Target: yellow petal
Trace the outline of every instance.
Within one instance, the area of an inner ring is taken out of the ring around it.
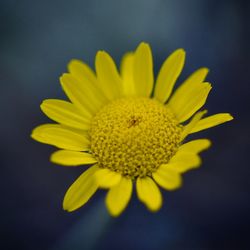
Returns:
[[[205,150],[211,146],[211,141],[207,139],[196,139],[198,140],[193,140],[184,144],[180,146],[178,152],[183,152],[196,153],[196,154],[201,152],[201,151]]]
[[[211,85],[208,83],[200,83],[202,84],[198,84],[191,89],[187,92],[178,98],[172,99],[170,100],[169,104],[168,104],[172,111],[173,112],[180,123],[185,121],[188,119],[198,110],[205,104],[207,97],[211,89]]]
[[[122,82],[113,59],[109,56],[109,54],[103,51],[99,51],[96,56],[95,64],[99,88],[102,90],[105,95],[109,100],[113,100],[120,97],[121,95]]]
[[[126,96],[133,96],[136,94],[135,89],[135,84],[133,76],[133,70],[134,58],[134,54],[130,52],[131,53],[126,53],[123,57],[121,63],[121,73],[123,88],[123,94]]]
[[[152,91],[153,87],[154,76],[153,75],[153,62],[151,50],[149,45],[145,43],[141,43],[136,50],[135,54],[134,63],[134,78],[136,90],[136,95],[141,96],[149,97]]]
[[[92,85],[93,85],[97,84],[97,80],[95,74],[89,66],[83,62],[79,60],[75,59],[72,59],[68,65],[68,69],[71,74],[75,77],[80,80],[87,80],[87,81],[92,83]]]
[[[177,154],[172,158],[168,164],[166,164],[168,169],[171,169],[176,171],[179,173],[183,173],[191,169],[197,168],[201,165],[201,161],[200,157],[196,154],[195,153],[177,152]]]
[[[141,178],[137,178],[136,185],[137,194],[140,201],[141,201],[146,205],[148,209],[154,212],[158,211],[161,208],[162,204],[162,197],[159,189],[153,180],[149,177],[145,177]]]
[[[197,123],[190,132],[191,133],[193,133],[216,126],[229,121],[233,119],[233,117],[228,113],[219,113],[221,114],[216,114],[202,119],[198,122]]]
[[[89,92],[91,95],[91,97],[95,97],[95,102],[99,109],[101,105],[102,107],[102,104],[107,102],[107,100],[100,88],[98,88],[97,78],[96,78],[95,74],[89,66],[83,62],[79,60],[71,60],[68,66],[69,71],[78,81],[82,83],[86,89],[88,90],[84,89],[81,90],[85,92],[83,93]]]
[[[185,59],[185,52],[183,49],[179,49],[175,51],[165,60],[165,61],[161,68],[156,81],[156,84],[154,96],[157,100],[163,103],[165,103],[171,94],[173,87],[183,68]]]
[[[52,99],[47,99],[49,100],[44,100],[40,106],[42,110],[48,117],[57,122],[74,128],[86,130],[89,129],[90,123],[91,117],[90,119],[89,115],[86,116],[79,111],[74,105],[68,102],[60,100]]]
[[[107,194],[106,199],[106,205],[109,212],[112,216],[116,217],[120,215],[123,212],[127,205],[131,197],[132,193],[132,183],[131,179],[124,177],[122,177],[119,183],[116,185],[110,188],[110,189]]]
[[[82,174],[80,176],[70,187],[67,191],[64,198],[63,205],[64,210],[66,210],[70,212],[73,211],[82,206],[87,202],[96,191],[98,187],[98,186],[95,181],[94,176],[95,171],[99,168],[96,165],[91,167]]]
[[[178,88],[174,93],[170,100],[170,102],[178,102],[178,99],[180,99],[184,96],[190,91],[191,91],[198,85],[204,81],[209,71],[207,68],[201,68],[197,70],[186,79]]]
[[[180,174],[176,171],[172,169],[168,169],[167,164],[166,165],[162,165],[158,168],[156,172],[152,173],[154,179],[161,187],[166,189],[168,190],[172,190],[176,189],[180,187],[182,183],[182,180]]]
[[[200,85],[205,79],[209,71],[207,68],[201,68],[197,70],[186,79],[178,88],[170,99],[169,104],[174,107],[176,105],[175,109],[178,111],[181,108],[180,105],[182,102],[183,97],[188,96],[190,96],[196,87]]]
[[[82,134],[77,133],[72,131],[69,129],[63,127],[63,126],[56,124],[46,124],[36,127],[32,132],[31,137],[36,140],[42,143],[48,144],[64,149],[78,151],[85,151],[89,149],[89,140]]]
[[[90,84],[85,84],[88,82],[81,82],[74,77],[73,75],[66,73],[60,77],[60,81],[63,89],[66,94],[73,104],[75,104],[83,114],[90,117],[97,112],[102,105],[102,104],[95,96],[95,92],[90,88]]]
[[[185,140],[184,139],[192,130],[199,121],[207,112],[207,110],[202,111],[198,112],[193,116],[193,117],[191,121],[186,125],[185,125],[181,135],[181,140]]]
[[[99,187],[104,188],[109,188],[116,185],[120,182],[121,178],[121,174],[110,170],[105,168],[106,169],[99,169],[95,174],[96,182],[98,183]]]
[[[83,152],[78,152],[66,150],[58,150],[51,155],[51,159],[50,160],[55,163],[66,166],[75,166],[92,164],[97,162],[91,154]]]

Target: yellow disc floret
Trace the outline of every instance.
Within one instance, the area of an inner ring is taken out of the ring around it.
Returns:
[[[125,98],[116,100],[105,106],[97,113],[93,119],[90,131],[91,143],[91,150],[94,156],[97,160],[100,168],[106,168],[120,173],[125,176],[133,178],[137,177],[150,176],[152,172],[156,171],[161,164],[167,163],[176,152],[180,141],[180,136],[182,129],[173,115],[167,107],[155,100],[147,98]]]

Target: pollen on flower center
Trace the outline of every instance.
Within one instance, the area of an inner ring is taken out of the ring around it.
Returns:
[[[99,111],[93,119],[90,131],[91,145],[91,150],[98,162],[100,168],[107,168],[111,170],[133,178],[137,177],[150,176],[152,172],[156,171],[161,164],[167,163],[176,152],[180,141],[180,136],[182,128],[169,110],[162,104],[155,100],[141,97],[135,98],[125,98],[116,100],[107,105]]]

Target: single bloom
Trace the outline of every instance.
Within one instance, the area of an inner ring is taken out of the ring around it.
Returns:
[[[211,88],[211,84],[204,81],[208,73],[208,68],[200,68],[193,73],[173,92],[175,83],[183,68],[185,59],[185,52],[182,48],[174,51],[164,62],[155,81],[153,71],[153,62],[150,46],[146,43],[141,43],[134,52],[126,53],[122,58],[119,72],[111,56],[102,50],[98,52],[95,59],[95,72],[84,62],[77,60],[72,60],[68,66],[69,73],[63,74],[60,79],[62,87],[70,101],[48,99],[42,102],[41,109],[48,117],[57,123],[40,125],[32,131],[32,138],[42,143],[53,145],[59,149],[51,155],[51,162],[66,166],[83,166],[88,167],[69,188],[64,197],[63,208],[68,211],[73,211],[84,205],[99,188],[108,189],[105,202],[111,216],[118,216],[123,212],[130,200],[133,189],[135,189],[139,200],[152,212],[158,211],[162,205],[162,197],[160,189],[174,190],[182,186],[182,174],[189,170],[199,167],[201,163],[200,152],[208,148],[211,144],[208,139],[185,140],[188,135],[234,119],[229,113],[221,113],[205,117],[206,110],[200,111],[206,100]]]

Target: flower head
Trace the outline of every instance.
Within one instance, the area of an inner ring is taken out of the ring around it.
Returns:
[[[178,49],[167,58],[161,68],[156,80],[154,81],[152,56],[150,46],[142,42],[134,52],[125,54],[121,63],[121,72],[119,73],[113,60],[106,52],[101,51],[97,53],[95,62],[96,74],[84,63],[74,59],[68,65],[69,73],[63,74],[60,79],[62,87],[70,101],[50,99],[44,101],[41,105],[41,109],[46,115],[57,123],[41,125],[34,129],[32,133],[32,138],[40,142],[53,145],[60,149],[51,155],[51,161],[58,164],[69,166],[91,165],[69,188],[64,198],[63,208],[68,211],[72,211],[84,205],[99,188],[107,189],[106,204],[111,215],[116,216],[120,215],[130,200],[134,184],[139,200],[145,204],[150,211],[158,211],[162,205],[162,199],[160,187],[167,190],[173,190],[182,186],[182,173],[200,166],[201,160],[199,153],[210,146],[210,141],[206,139],[200,139],[184,142],[188,135],[215,126],[233,119],[229,113],[222,113],[202,118],[207,111],[199,111],[204,104],[211,89],[211,84],[204,81],[208,71],[207,67],[199,69],[190,76],[173,92],[174,85],[183,68],[185,59],[185,53],[183,49]]]

